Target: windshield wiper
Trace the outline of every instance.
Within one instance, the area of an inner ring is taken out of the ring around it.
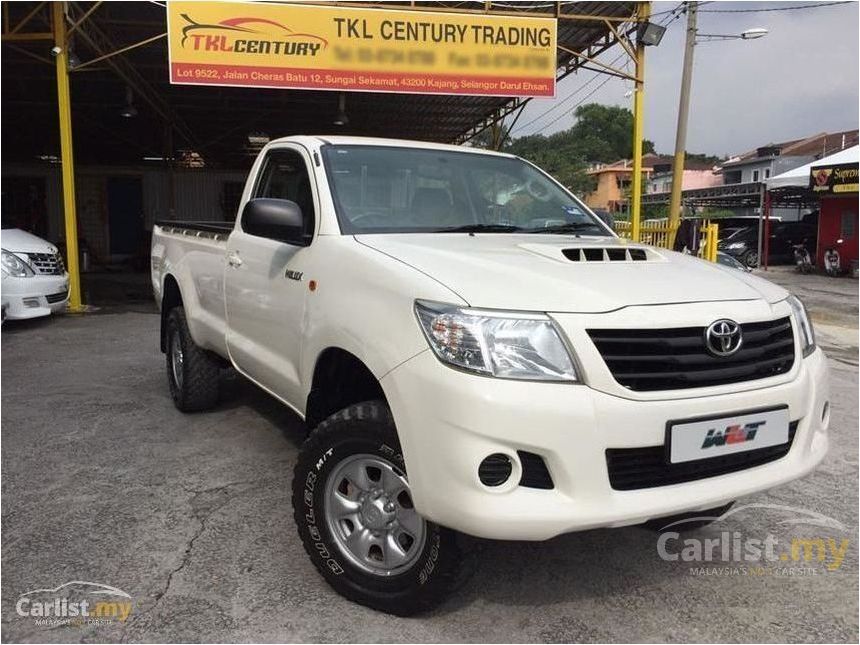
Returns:
[[[555,234],[572,233],[578,233],[585,229],[593,229],[608,237],[608,233],[598,225],[593,223],[575,222],[545,227],[540,227],[526,230],[525,232],[534,234],[547,233]]]
[[[483,224],[478,223],[461,226],[440,228],[435,232],[450,232],[454,233],[461,232],[469,233],[478,232],[513,232],[522,230],[520,226],[501,224]]]

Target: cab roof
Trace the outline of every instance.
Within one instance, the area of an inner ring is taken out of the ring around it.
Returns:
[[[490,154],[512,158],[511,154],[478,148],[440,143],[403,139],[353,136],[333,135],[299,135],[280,138],[270,142],[270,146],[274,144],[292,142],[307,144],[318,146],[327,144],[340,146],[353,145],[399,147],[435,150],[442,150],[456,152],[469,152],[485,154]]]

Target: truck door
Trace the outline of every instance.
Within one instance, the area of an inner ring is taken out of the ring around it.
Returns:
[[[281,241],[249,234],[242,230],[241,219],[228,240],[224,283],[227,325],[227,346],[231,358],[238,369],[260,385],[298,408],[302,391],[299,377],[303,316],[308,287],[304,274],[310,247],[295,246]],[[307,153],[297,146],[273,148],[263,161],[251,198],[270,198],[291,200],[301,207],[306,232],[313,233],[317,203]]]

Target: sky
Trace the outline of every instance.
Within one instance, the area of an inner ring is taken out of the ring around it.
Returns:
[[[765,144],[858,127],[858,20],[860,13],[859,3],[786,11],[760,10],[812,4],[822,0],[775,0],[771,2],[709,2],[700,4],[698,20],[699,34],[738,34],[749,28],[765,27],[769,35],[755,40],[726,40],[699,43],[695,49],[687,143],[687,151],[722,156],[738,154]],[[645,138],[654,141],[658,153],[671,153],[674,148],[686,24],[686,14],[670,22],[660,46],[647,48],[645,90]],[[546,134],[569,128],[575,122],[570,109],[581,101],[632,107],[632,82],[615,77],[595,91],[608,76],[602,76],[588,83],[595,73],[584,69],[558,83],[556,99],[535,99],[528,104],[514,129],[513,138],[539,132]],[[680,2],[654,2],[651,8],[657,22],[665,20]],[[599,59],[608,64],[622,53],[617,45]],[[538,120],[533,121],[555,104],[559,106]],[[625,65],[626,55],[615,66]]]

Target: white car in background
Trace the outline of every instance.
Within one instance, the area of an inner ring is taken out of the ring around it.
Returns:
[[[45,240],[19,229],[3,229],[0,238],[2,249],[2,320],[34,318],[65,310],[68,298],[69,280],[62,258],[56,246]]]

